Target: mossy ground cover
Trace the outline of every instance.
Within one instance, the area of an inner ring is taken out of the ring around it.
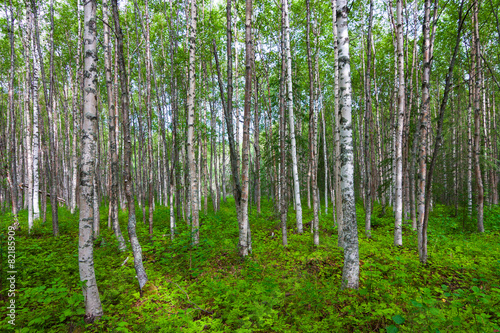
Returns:
[[[382,215],[381,207],[375,206],[372,239],[367,240],[359,222],[360,264],[360,290],[340,290],[343,259],[343,251],[337,247],[337,232],[330,214],[321,213],[320,248],[313,247],[308,223],[303,235],[295,234],[293,210],[289,214],[288,248],[282,248],[278,216],[272,213],[272,204],[264,198],[262,214],[258,216],[252,207],[250,219],[252,230],[253,254],[243,261],[237,254],[238,230],[234,202],[229,198],[218,213],[201,214],[200,246],[192,248],[189,231],[185,223],[180,222],[175,240],[171,241],[169,235],[169,209],[159,206],[155,212],[154,238],[150,239],[138,208],[138,230],[149,280],[141,297],[135,275],[130,245],[125,253],[120,253],[111,230],[107,229],[107,207],[101,209],[102,234],[95,242],[95,267],[104,314],[101,320],[88,326],[83,323],[84,308],[78,273],[78,214],[72,215],[64,208],[60,209],[60,237],[52,238],[50,216],[45,224],[38,223],[28,236],[26,211],[21,211],[20,218],[22,229],[16,234],[17,306],[15,331],[21,332],[352,332],[499,332],[500,326],[500,207],[487,209],[485,215],[486,234],[474,234],[474,220],[443,206],[436,206],[431,216],[429,230],[429,263],[425,266],[419,264],[415,231],[405,224],[402,248],[393,246],[393,219],[389,213]],[[2,276],[0,305],[2,309],[1,331],[12,331],[12,326],[7,323],[6,232],[12,216],[0,215]],[[126,236],[126,213],[120,212],[120,227]],[[312,212],[306,208],[303,218],[305,222],[312,220]],[[358,221],[363,221],[363,210],[358,206]]]

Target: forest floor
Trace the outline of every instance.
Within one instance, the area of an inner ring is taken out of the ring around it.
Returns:
[[[272,204],[264,198],[262,214],[258,217],[253,206],[250,218],[253,242],[253,254],[243,261],[237,254],[238,230],[234,202],[229,198],[218,213],[201,214],[200,245],[194,249],[190,244],[190,234],[185,223],[179,223],[179,233],[173,242],[169,236],[169,209],[158,206],[155,212],[153,241],[149,239],[148,228],[142,222],[142,210],[138,208],[138,230],[149,280],[141,297],[136,279],[131,250],[120,253],[112,231],[107,228],[107,206],[103,205],[101,212],[102,234],[95,242],[95,268],[104,314],[100,321],[87,325],[83,323],[84,307],[78,268],[78,214],[71,215],[64,207],[60,209],[60,237],[52,238],[50,213],[45,224],[38,223],[30,236],[27,231],[27,212],[20,212],[21,230],[16,232],[16,305],[15,332],[334,332],[500,332],[500,207],[485,209],[485,234],[475,234],[475,220],[467,218],[462,209],[455,218],[453,208],[437,205],[431,215],[429,226],[429,262],[425,267],[418,262],[417,233],[405,224],[402,247],[393,246],[393,219],[389,208],[383,217],[379,205],[374,208],[372,239],[364,238],[362,206],[358,207],[360,262],[360,290],[340,290],[343,259],[343,251],[337,247],[337,234],[331,215],[323,212],[320,219],[320,248],[313,248],[310,228],[302,235],[296,234],[293,210],[289,211],[288,248],[282,248],[278,216],[273,213]],[[11,215],[0,215],[0,252],[1,256],[0,303],[2,310],[0,332],[10,332],[13,328],[6,316],[9,302],[7,276],[7,226],[11,224]],[[122,231],[127,240],[126,212],[119,212]],[[305,207],[304,221],[312,220],[312,212]]]

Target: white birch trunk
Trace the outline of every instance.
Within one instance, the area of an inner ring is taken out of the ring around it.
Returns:
[[[23,25],[23,45],[26,56],[27,63],[25,76],[24,89],[24,110],[26,127],[25,138],[25,144],[27,153],[27,161],[26,166],[27,172],[27,184],[28,186],[26,191],[28,214],[28,231],[30,232],[33,227],[34,222],[33,213],[33,151],[31,129],[32,124],[29,106],[30,90],[29,92],[30,68],[29,64],[32,57],[31,52],[31,27],[29,5],[26,12],[25,22]]]
[[[187,153],[189,168],[190,194],[190,200],[191,204],[190,209],[192,219],[191,224],[193,235],[193,244],[196,245],[199,243],[199,225],[198,194],[198,178],[196,174],[196,164],[194,148],[194,123],[195,119],[194,110],[195,84],[196,86],[195,69],[195,58],[197,19],[197,11],[196,0],[191,0],[190,7],[189,43],[189,76],[188,85],[187,106],[188,118],[187,123],[188,127],[187,134]]]
[[[33,66],[32,90],[33,92],[33,135],[32,139],[33,155],[33,218],[36,222],[40,217],[39,196],[40,181],[39,178],[39,153],[40,149],[39,126],[39,106],[38,101],[40,62],[36,48],[36,43],[33,37],[31,43]],[[34,21],[32,14],[31,12],[30,20],[32,33],[34,30]]]
[[[97,122],[96,93],[97,73],[96,6],[96,2],[91,0],[86,2],[84,9],[84,52],[85,56],[84,63],[84,114],[82,132],[82,154],[80,192],[79,250],[79,263],[80,279],[83,283],[83,292],[85,303],[85,321],[89,324],[103,315],[94,269],[92,225],[93,219],[93,206],[95,169]]]
[[[397,120],[396,145],[396,156],[395,201],[395,220],[394,241],[394,245],[398,246],[402,246],[402,224],[403,202],[402,198],[403,192],[403,165],[402,157],[403,131],[405,100],[405,88],[404,67],[403,44],[403,36],[402,5],[401,0],[397,0],[396,4],[397,8],[397,41],[398,75],[399,81],[397,110],[398,115]]]
[[[297,152],[295,134],[295,124],[293,110],[293,97],[292,74],[292,64],[290,46],[290,30],[288,6],[288,0],[283,0],[284,11],[285,35],[286,68],[287,70],[287,101],[289,116],[292,163],[292,170],[294,185],[294,196],[296,215],[297,233],[303,233],[302,212],[300,190],[300,185],[298,175],[297,156]]]
[[[334,104],[335,124],[333,130],[335,139],[334,168],[334,179],[335,185],[333,186],[336,196],[335,200],[336,215],[336,219],[338,227],[338,246],[343,248],[343,236],[342,232],[343,228],[343,220],[342,213],[343,215],[340,184],[340,128],[339,105],[339,56],[339,50],[337,22],[337,0],[332,0],[333,33],[334,41],[334,92],[335,100]]]
[[[430,96],[429,91],[431,62],[432,54],[430,36],[430,0],[426,0],[425,4],[423,30],[423,64],[422,87],[422,97],[420,121],[420,133],[419,164],[417,196],[417,223],[419,260],[423,263],[427,262],[427,236],[425,222],[425,207],[427,172],[427,157],[429,122]]]
[[[359,253],[354,188],[354,170],[352,132],[351,97],[351,80],[349,47],[348,24],[347,17],[348,9],[346,0],[338,0],[337,5],[337,17],[339,60],[339,112],[338,116],[341,118],[340,141],[342,155],[341,156],[341,183],[342,199],[343,203],[342,207],[344,222],[343,228],[344,264],[342,278],[342,288],[358,289],[359,284]]]

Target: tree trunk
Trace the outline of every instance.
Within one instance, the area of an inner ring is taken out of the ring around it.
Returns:
[[[33,217],[34,221],[40,219],[39,188],[40,190],[40,174],[39,170],[40,158],[39,116],[39,107],[38,98],[39,92],[39,83],[40,59],[37,53],[37,45],[34,38],[31,38],[31,52],[33,64],[33,76],[31,82],[31,86],[33,93],[32,97],[33,103],[33,134],[32,138],[33,156]],[[30,12],[30,28],[32,34],[34,34],[35,26],[34,16],[33,12]]]
[[[240,232],[240,255],[243,257],[247,255],[251,247],[249,222],[248,215],[249,181],[249,138],[250,122],[251,106],[252,84],[252,74],[253,39],[251,34],[252,24],[252,0],[246,0],[245,31],[245,54],[245,93],[244,116],[243,129],[242,152],[242,174],[241,215],[241,219],[239,228]]]
[[[403,33],[402,10],[402,0],[396,0],[397,22],[397,50],[398,84],[397,109],[398,115],[397,120],[396,143],[396,167],[395,190],[395,220],[394,241],[394,245],[398,246],[402,246],[402,235],[403,191],[403,159],[402,155],[403,135],[403,128],[405,108],[405,85],[404,68],[403,45]]]
[[[255,105],[254,126],[254,138],[255,160],[255,194],[256,210],[258,215],[262,214],[261,213],[261,190],[260,167],[260,161],[261,157],[260,148],[260,121],[259,98],[259,86],[258,77],[255,77],[255,97],[254,101]]]
[[[338,36],[337,13],[337,0],[332,0],[333,33],[334,41],[334,97],[335,95],[334,107],[335,125],[332,130],[334,134],[335,148],[334,158],[335,160],[334,169],[335,195],[336,219],[338,227],[338,246],[343,248],[343,219],[342,196],[340,180],[340,124],[339,101],[339,49]]]
[[[109,23],[108,19],[109,13],[108,0],[103,0],[104,42],[104,49],[106,81],[109,119],[108,124],[109,131],[110,167],[110,171],[111,185],[109,202],[110,208],[110,214],[109,218],[114,232],[119,244],[119,250],[121,251],[125,250],[126,246],[118,221],[118,153],[116,135],[116,121],[117,115],[113,96],[113,86],[111,68],[111,56],[112,58],[109,35]]]
[[[194,148],[194,124],[195,120],[194,109],[195,87],[196,83],[195,72],[195,58],[196,38],[197,28],[196,24],[197,18],[197,11],[196,0],[191,0],[190,7],[189,45],[189,72],[187,102],[187,110],[188,114],[187,125],[187,151],[189,167],[190,194],[191,204],[191,224],[193,236],[193,244],[196,245],[199,243],[199,221],[198,198],[198,180],[196,174],[196,164]]]
[[[311,54],[310,37],[311,15],[310,10],[310,0],[306,0],[307,16],[307,28],[306,32],[307,54],[307,58],[309,74],[309,160],[311,179],[311,183],[313,203],[313,227],[314,235],[313,237],[315,246],[319,246],[319,219],[317,189],[316,143],[315,145],[317,120],[315,105],[314,74],[312,64]]]
[[[26,167],[27,177],[27,192],[26,194],[28,207],[28,232],[30,233],[33,226],[33,154],[31,121],[30,102],[29,104],[30,96],[30,91],[29,87],[30,77],[30,64],[32,56],[30,42],[31,44],[31,23],[30,10],[28,5],[26,13],[26,20],[25,31],[22,31],[23,41],[23,46],[25,54],[26,69],[24,87],[24,111],[26,127],[25,138],[25,143],[27,159]],[[33,100],[33,104],[37,103]],[[36,124],[32,125],[36,127]]]
[[[292,66],[290,44],[290,29],[288,5],[288,0],[283,0],[284,21],[286,62],[287,78],[287,104],[289,116],[290,139],[291,143],[292,166],[292,170],[294,186],[294,195],[296,214],[297,233],[303,233],[302,211],[300,191],[300,185],[298,176],[297,155],[295,132],[295,125],[293,107],[294,109],[293,98],[292,73]]]
[[[129,101],[128,82],[123,51],[123,34],[120,25],[117,0],[111,0],[115,29],[117,40],[117,52],[116,56],[118,60],[118,67],[120,75],[121,101],[123,132],[124,145],[123,154],[124,165],[123,170],[124,186],[129,210],[128,225],[129,236],[133,252],[135,269],[141,291],[147,280],[147,275],[143,267],[142,254],[142,250],[136,232],[135,200],[133,195],[131,171],[131,147],[130,128],[129,105]]]
[[[364,146],[365,164],[365,192],[366,190],[365,199],[365,235],[367,238],[371,238],[371,225],[372,203],[372,195],[371,190],[372,186],[371,163],[370,159],[371,147],[371,139],[370,135],[372,114],[371,89],[371,67],[372,49],[371,44],[372,36],[373,14],[373,0],[370,0],[369,19],[368,25],[366,54],[367,54],[366,60],[365,83],[365,117],[364,115],[365,125],[364,138],[365,142]]]
[[[279,180],[279,188],[280,194],[279,199],[280,217],[282,236],[282,244],[285,248],[288,244],[287,231],[287,219],[288,207],[286,198],[287,194],[286,185],[286,156],[285,137],[286,133],[285,106],[285,92],[286,88],[285,83],[286,67],[285,52],[285,32],[284,34],[285,26],[285,1],[281,2],[282,8],[281,15],[282,13],[281,38],[281,71],[280,76],[279,99],[279,139],[280,145]]]
[[[323,141],[324,163],[325,183],[324,182],[325,194],[325,215],[329,214],[328,213],[328,188],[329,190],[328,183],[328,156],[326,140],[326,125],[324,113],[325,113],[323,109],[321,113],[322,119],[322,127]]]
[[[479,29],[478,16],[479,8],[478,1],[474,0],[473,17],[473,30],[472,65],[472,75],[474,86],[473,90],[474,104],[474,127],[475,131],[474,136],[474,148],[473,152],[474,160],[474,167],[476,179],[477,194],[477,208],[478,212],[477,217],[477,226],[478,232],[484,232],[483,218],[484,212],[484,190],[480,162],[481,145],[480,130],[480,125],[481,107],[480,103],[481,93],[481,86],[482,70],[480,66],[480,52]]]
[[[417,224],[419,258],[421,262],[426,262],[427,258],[427,235],[424,229],[426,188],[427,166],[428,132],[430,118],[429,114],[430,102],[429,86],[430,82],[431,60],[432,59],[430,33],[430,0],[425,0],[423,31],[423,65],[422,88],[422,97],[420,123],[420,131],[419,168],[418,177],[417,200],[418,223]]]
[[[337,0],[337,21],[339,56],[339,111],[338,116],[342,119],[340,133],[341,157],[341,170],[340,175],[341,179],[343,222],[343,231],[342,231],[344,250],[344,264],[342,278],[342,288],[358,289],[359,283],[359,253],[356,214],[354,188],[354,169],[352,135],[351,96],[351,81],[349,48],[348,25],[347,17],[348,9],[346,0]]]
[[[8,106],[10,117],[9,127],[10,137],[10,145],[9,158],[10,170],[6,173],[10,175],[10,184],[13,218],[17,229],[18,219],[17,215],[18,213],[18,192],[17,171],[16,148],[16,117],[14,109],[14,86],[15,56],[14,33],[14,17],[12,5],[12,0],[9,0],[10,15],[8,15],[8,24],[10,47],[10,64],[8,90]]]
[[[83,292],[85,303],[85,321],[89,323],[99,319],[103,313],[96,280],[94,268],[92,227],[93,219],[93,205],[95,169],[97,124],[97,66],[96,11],[96,1],[86,1],[84,8],[84,55],[84,89],[82,93],[84,97],[84,114],[82,130],[82,155],[80,179],[80,211],[79,234],[79,263],[80,279],[83,283]]]

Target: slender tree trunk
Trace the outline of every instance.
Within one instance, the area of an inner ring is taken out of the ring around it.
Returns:
[[[108,21],[109,11],[108,0],[103,0],[104,41],[105,70],[108,104],[109,122],[108,120],[109,132],[109,137],[110,157],[111,161],[110,166],[110,171],[111,185],[109,202],[110,208],[110,221],[119,244],[119,250],[121,251],[125,250],[126,246],[118,221],[118,152],[116,136],[116,121],[117,115],[114,100],[113,86],[111,68],[111,56],[112,58],[109,34],[109,25]]]
[[[232,115],[228,110],[230,109],[232,103],[229,97],[230,84],[228,79],[228,95],[227,104],[224,97],[224,93],[216,45],[215,40],[212,40],[214,56],[216,63],[220,94],[225,116],[229,144],[230,154],[231,168],[233,179],[233,195],[234,195],[240,229],[239,248],[239,252],[242,257],[248,255],[247,237],[248,223],[244,224],[242,221],[243,217],[241,204],[242,200],[242,187],[240,183],[237,152],[235,146]],[[233,75],[230,64],[231,53],[228,51],[228,78]],[[230,39],[230,34],[228,31],[228,50],[230,50],[231,49],[229,41]],[[230,0],[228,0],[228,13],[230,13]],[[251,2],[250,4],[250,11],[251,9]]]
[[[472,196],[472,160],[473,156],[472,125],[472,111],[473,89],[472,73],[468,76],[470,77],[468,87],[468,99],[467,122],[467,140],[468,144],[467,159],[467,205],[468,217],[472,217],[472,207],[473,203]]]
[[[260,121],[259,98],[259,83],[257,75],[254,80],[255,84],[255,91],[254,95],[255,97],[254,101],[255,105],[254,126],[254,138],[255,160],[255,194],[256,210],[258,215],[262,214],[261,213],[261,190],[260,167],[260,161],[261,157],[260,148]]]
[[[310,0],[306,0],[307,16],[307,28],[306,32],[307,54],[307,58],[309,74],[309,161],[311,178],[311,182],[313,202],[313,215],[314,245],[319,247],[319,217],[318,206],[319,208],[317,193],[317,177],[316,154],[316,147],[315,140],[316,136],[317,120],[315,109],[314,72],[313,71],[311,55],[310,36],[311,16],[310,9]]]
[[[351,81],[349,48],[348,25],[347,17],[348,9],[346,0],[337,0],[337,20],[338,36],[339,58],[339,111],[338,116],[342,118],[340,134],[341,153],[341,170],[340,175],[341,179],[343,222],[343,231],[342,231],[344,250],[344,264],[342,278],[342,288],[358,289],[359,283],[359,253],[354,188],[354,167],[352,137],[351,94]]]
[[[16,120],[14,101],[15,50],[14,37],[14,17],[12,5],[12,0],[9,0],[9,14],[6,9],[6,16],[8,20],[8,32],[10,44],[10,64],[8,90],[8,110],[10,117],[9,127],[10,137],[6,140],[10,140],[8,162],[10,166],[10,170],[7,171],[7,177],[9,181],[11,194],[12,211],[15,227],[16,229],[19,223],[17,215],[18,213],[18,183],[17,178],[16,139]]]
[[[430,81],[431,61],[432,55],[431,51],[430,28],[430,0],[425,0],[423,31],[423,67],[422,90],[422,97],[420,121],[420,132],[419,167],[418,178],[417,201],[418,222],[417,224],[419,258],[421,262],[426,262],[427,258],[427,235],[424,230],[426,189],[428,136],[430,99],[429,88]]]
[[[146,0],[145,3],[145,28],[146,50],[146,105],[148,117],[148,158],[149,174],[147,184],[148,182],[148,195],[149,193],[148,201],[149,207],[148,211],[149,215],[149,231],[151,238],[153,234],[153,223],[154,201],[154,193],[153,184],[154,180],[153,173],[154,164],[153,166],[152,131],[152,120],[153,116],[151,104],[151,79],[152,65],[150,41],[149,9],[148,1]]]
[[[96,151],[97,119],[97,100],[96,96],[97,90],[97,65],[96,12],[96,1],[86,1],[84,8],[84,55],[84,89],[82,93],[84,98],[84,114],[82,130],[82,157],[80,179],[80,211],[79,234],[79,263],[80,279],[83,283],[83,292],[85,303],[85,321],[89,323],[99,319],[103,314],[94,268],[92,227],[93,219],[93,205]]]
[[[474,127],[475,131],[474,136],[474,148],[473,152],[474,160],[474,167],[476,179],[477,194],[477,208],[478,212],[477,219],[477,226],[478,232],[484,232],[483,218],[484,212],[484,191],[480,161],[481,146],[480,127],[481,105],[480,107],[482,70],[480,67],[480,52],[479,29],[478,17],[479,7],[478,1],[474,0],[473,17],[473,28],[472,67],[472,74],[474,85],[473,89],[474,105]]]
[[[195,87],[196,83],[195,72],[195,57],[196,39],[197,27],[196,23],[197,19],[197,9],[196,0],[191,0],[190,7],[189,45],[189,71],[187,105],[188,118],[187,123],[188,127],[187,132],[187,151],[189,167],[190,194],[191,198],[191,222],[193,237],[193,244],[196,245],[199,243],[199,221],[198,198],[198,180],[196,174],[196,164],[194,148],[194,126],[195,118],[194,109]]]
[[[398,246],[402,246],[402,226],[403,200],[403,159],[402,155],[403,137],[403,128],[405,109],[405,86],[404,67],[403,44],[403,33],[402,10],[402,0],[396,0],[397,11],[397,32],[396,36],[397,42],[397,49],[398,84],[398,92],[397,101],[398,109],[396,140],[396,156],[395,203],[395,220],[394,245]]]
[[[27,153],[26,174],[27,172],[27,194],[26,192],[28,208],[28,232],[30,233],[34,223],[33,218],[33,157],[32,134],[32,128],[30,106],[30,91],[29,87],[30,77],[30,66],[29,66],[32,57],[30,44],[31,42],[31,34],[30,11],[28,6],[26,10],[26,24],[23,33],[23,44],[25,55],[26,69],[24,87],[24,111],[26,127],[25,138],[25,145]],[[36,101],[32,102],[36,104]],[[36,124],[32,125],[36,127]]]
[[[292,66],[290,44],[290,29],[288,5],[288,0],[283,0],[284,19],[285,31],[285,45],[286,59],[287,81],[287,104],[289,116],[290,139],[291,143],[292,166],[292,170],[294,186],[294,198],[295,202],[297,231],[301,234],[303,232],[302,213],[301,199],[300,194],[300,185],[298,176],[297,155],[295,132],[294,110],[293,97],[292,74]]]
[[[286,132],[285,99],[286,88],[285,83],[286,68],[285,51],[285,8],[286,3],[283,0],[281,11],[282,16],[281,35],[281,68],[279,94],[279,128],[280,152],[279,175],[279,188],[280,194],[279,198],[280,216],[282,235],[282,244],[285,248],[288,244],[287,231],[287,219],[288,211],[286,178],[286,153],[285,138]]]
[[[323,109],[321,113],[322,119],[322,127],[323,141],[324,163],[325,183],[324,182],[325,194],[325,215],[329,214],[328,213],[328,188],[329,190],[328,184],[329,186],[328,179],[328,156],[326,140],[326,125],[324,113],[325,113]]]
[[[372,195],[371,190],[372,186],[371,163],[370,159],[371,147],[370,135],[372,114],[371,89],[371,67],[372,49],[371,45],[372,37],[373,13],[373,0],[370,0],[369,19],[367,36],[366,61],[365,84],[365,114],[364,118],[365,122],[365,127],[364,138],[365,142],[364,146],[365,164],[365,189],[366,193],[365,204],[365,235],[367,238],[371,238],[371,225],[372,203]]]
[[[242,153],[242,184],[241,207],[240,236],[240,255],[244,257],[247,255],[251,246],[249,220],[248,216],[249,186],[249,148],[250,142],[249,138],[251,107],[252,83],[252,58],[253,54],[252,21],[252,0],[246,0],[245,31],[245,54],[246,52],[245,61],[245,94],[244,115],[243,130]]]
[[[135,200],[133,195],[131,171],[131,146],[130,129],[129,102],[128,81],[123,51],[123,34],[120,25],[117,0],[111,0],[114,23],[117,40],[117,49],[118,67],[120,75],[121,103],[123,129],[124,149],[123,156],[124,162],[123,173],[125,193],[127,197],[128,208],[129,210],[128,227],[129,237],[133,252],[135,269],[141,291],[147,281],[147,275],[143,267],[142,254],[142,250],[136,232]]]
[[[31,52],[33,64],[33,76],[31,82],[31,86],[33,94],[32,98],[33,102],[33,134],[32,138],[33,156],[33,217],[34,221],[40,219],[39,188],[40,190],[40,173],[39,169],[40,159],[39,116],[39,102],[38,104],[39,84],[40,59],[37,53],[37,45],[34,38],[31,38]],[[34,16],[33,12],[30,12],[30,30],[33,35],[35,28]]]
[[[340,178],[340,124],[339,101],[339,44],[338,40],[337,9],[337,0],[332,0],[333,33],[334,41],[334,97],[335,95],[334,105],[335,125],[332,130],[334,134],[335,147],[334,160],[335,158],[334,171],[334,179],[335,185],[334,187],[336,196],[335,200],[336,214],[336,219],[338,227],[338,246],[344,248],[343,239],[343,211],[342,204],[343,206]]]

